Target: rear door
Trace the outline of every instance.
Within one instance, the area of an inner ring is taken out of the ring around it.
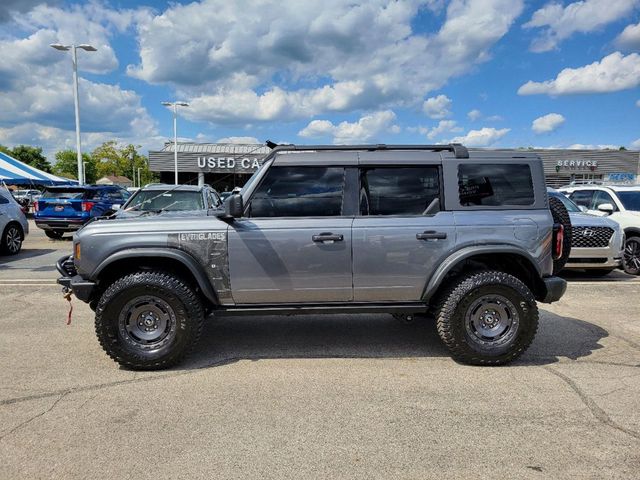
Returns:
[[[429,152],[405,152],[405,165],[402,159],[394,160],[396,166],[388,167],[389,159],[384,157],[384,152],[361,153],[360,178],[360,211],[353,224],[353,267],[354,301],[368,302],[419,301],[429,275],[452,248],[455,241],[455,228],[452,212],[442,211],[440,155]]]
[[[236,304],[271,303],[345,302],[352,300],[351,243],[351,225],[353,218],[345,215],[343,201],[346,169],[343,165],[321,166],[278,165],[274,162],[248,200],[245,217],[230,222],[228,237],[229,264],[233,299]]]

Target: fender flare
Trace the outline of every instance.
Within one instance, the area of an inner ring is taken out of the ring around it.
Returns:
[[[532,265],[539,276],[542,277],[542,273],[537,263],[529,253],[517,247],[508,245],[483,245],[481,246],[468,246],[456,251],[445,259],[438,267],[428,281],[423,292],[422,298],[426,303],[430,300],[439,288],[447,274],[461,262],[473,256],[480,254],[493,254],[508,253],[518,255],[527,261]]]
[[[640,228],[634,227],[628,227],[623,229],[623,233],[625,234],[625,238],[629,238],[631,236],[640,236]]]
[[[97,280],[101,272],[106,268],[114,263],[127,258],[138,258],[142,257],[151,258],[166,258],[178,261],[189,270],[205,297],[215,305],[219,304],[218,297],[207,276],[198,262],[189,254],[183,251],[171,248],[132,248],[118,251],[108,257],[99,264],[90,275],[90,279]]]

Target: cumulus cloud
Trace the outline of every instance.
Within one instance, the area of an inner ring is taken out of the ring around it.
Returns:
[[[629,51],[636,50],[640,50],[640,23],[636,24],[628,25],[615,40],[615,44],[618,48]]]
[[[442,94],[435,97],[428,98],[423,104],[423,110],[426,115],[433,119],[442,119],[447,117],[451,115],[450,109],[453,102],[447,96]]]
[[[329,0],[325,2],[283,2],[279,0],[228,2],[220,0],[203,0],[184,5],[174,4],[160,14],[143,19],[139,26],[140,62],[128,66],[129,75],[154,83],[171,85],[198,107],[189,111],[190,118],[218,123],[237,123],[264,120],[303,118],[327,113],[418,105],[427,93],[441,87],[451,78],[468,72],[474,65],[489,60],[491,47],[504,36],[523,9],[523,0],[452,0],[446,8],[445,18],[438,31],[431,33],[417,33],[412,30],[412,21],[425,2],[413,1],[373,0],[359,4],[346,0]],[[425,3],[434,10],[442,7],[441,0],[430,0]]]
[[[632,149],[635,149],[640,150],[640,138],[636,139],[638,140],[633,141],[630,145]]]
[[[565,117],[560,114],[555,113],[551,113],[537,118],[532,122],[532,129],[536,134],[547,133],[552,132],[562,125],[565,121]]]
[[[627,16],[640,4],[640,0],[580,0],[569,4],[563,7],[561,3],[551,2],[534,12],[531,20],[522,26],[527,29],[541,28],[542,32],[532,41],[530,48],[532,52],[545,52],[556,48],[559,43],[578,32],[586,33],[598,30],[609,24]]]
[[[475,109],[473,110],[472,110],[467,113],[467,117],[472,121],[476,121],[482,117],[482,114],[480,110]]]
[[[257,138],[249,136],[234,136],[230,137],[224,137],[217,140],[216,143],[244,144],[259,144],[263,143],[258,140]]]
[[[612,92],[634,88],[640,85],[640,54],[634,53],[624,56],[619,52],[615,52],[592,64],[577,68],[567,68],[562,70],[555,79],[541,82],[529,81],[519,88],[518,94],[523,95],[545,94],[550,95],[562,95]]]
[[[619,146],[614,145],[610,144],[582,144],[576,143],[562,148],[573,150],[618,150]]]
[[[457,122],[453,120],[441,120],[438,125],[432,128],[425,132],[427,137],[431,140],[433,140],[442,135],[446,133],[453,133],[462,132],[463,129],[461,127],[457,126]]]
[[[479,130],[471,130],[465,135],[456,137],[451,139],[451,143],[460,143],[469,147],[485,147],[493,145],[507,134],[510,130],[509,128],[499,129],[485,127]]]
[[[313,120],[303,129],[297,134],[301,137],[311,138],[318,137],[333,137],[333,144],[339,144],[358,143],[371,141],[377,139],[382,134],[387,132],[396,133],[399,131],[398,127],[392,123],[396,120],[396,116],[393,111],[387,110],[362,116],[357,122],[350,122],[344,121],[336,125],[327,120]]]
[[[73,139],[75,126],[73,107],[72,77],[70,53],[57,51],[50,47],[50,43],[90,43],[98,48],[97,52],[78,51],[79,70],[98,74],[108,72],[118,67],[118,62],[110,43],[111,36],[128,28],[139,19],[140,12],[131,10],[113,11],[98,3],[89,3],[82,6],[74,5],[65,10],[44,5],[37,6],[27,13],[14,15],[14,20],[26,33],[24,38],[5,36],[0,38],[0,49],[3,53],[3,60],[0,64],[0,126],[2,130],[2,141],[11,144],[33,141],[47,149],[65,147],[69,138]],[[141,103],[141,98],[136,92],[114,85],[80,78],[79,86],[83,140],[85,147],[89,146],[97,133],[102,139],[121,138],[140,145],[157,134],[155,123]]]

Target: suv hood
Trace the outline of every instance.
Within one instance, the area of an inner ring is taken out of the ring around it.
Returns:
[[[595,227],[601,226],[613,228],[614,230],[619,228],[618,223],[606,217],[597,216],[584,213],[570,212],[569,213],[572,225],[580,226]]]
[[[146,215],[142,217],[104,219],[91,222],[87,224],[76,233],[76,237],[81,237],[91,235],[100,235],[117,234],[121,233],[128,234],[136,233],[140,234],[163,233],[173,233],[207,231],[217,231],[226,230],[228,224],[214,216],[198,215],[172,216],[174,215]]]

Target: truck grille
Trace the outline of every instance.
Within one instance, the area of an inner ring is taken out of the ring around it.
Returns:
[[[598,248],[607,247],[614,231],[611,227],[592,227],[574,226],[572,230],[572,248]]]

